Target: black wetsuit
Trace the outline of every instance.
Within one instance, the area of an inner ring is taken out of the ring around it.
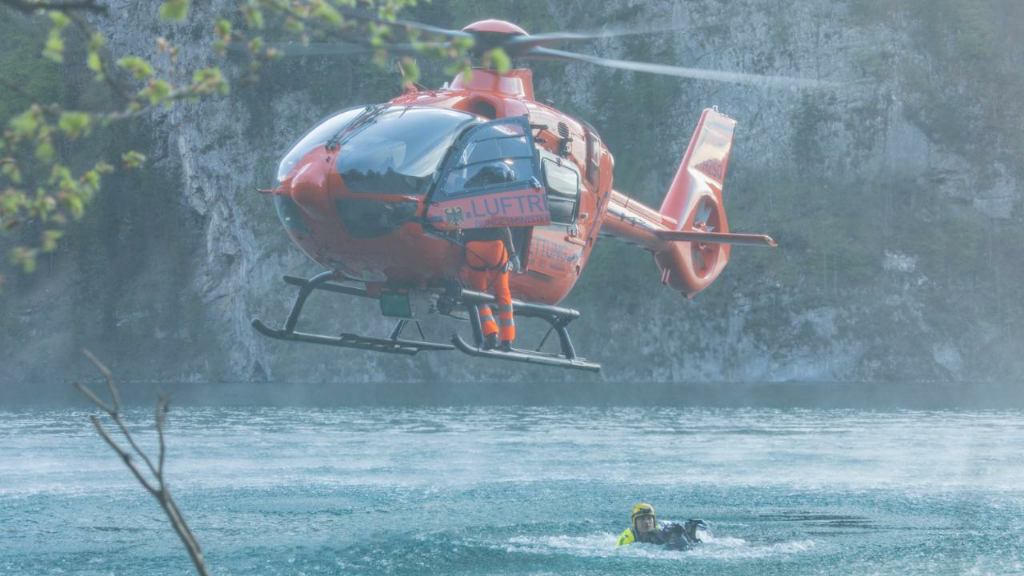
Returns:
[[[659,528],[643,534],[636,534],[636,542],[652,543],[673,550],[685,550],[690,548],[701,541],[695,534],[695,526],[688,531],[688,527],[677,523],[671,523],[664,525],[659,525]]]

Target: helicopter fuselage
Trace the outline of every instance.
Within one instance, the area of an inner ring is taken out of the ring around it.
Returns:
[[[307,279],[287,276],[283,280],[299,289],[287,321],[277,330],[254,318],[252,327],[269,338],[394,354],[457,350],[471,356],[585,370],[600,370],[600,365],[577,356],[566,326],[581,314],[561,305],[586,267],[599,234],[613,237],[649,252],[659,270],[661,283],[691,298],[712,284],[728,264],[731,244],[775,246],[768,235],[730,233],[725,211],[723,191],[736,122],[715,108],[705,108],[659,208],[649,207],[613,189],[613,159],[597,132],[590,126],[534,99],[531,70],[496,71],[478,68],[436,91],[411,87],[388,103],[339,111],[319,123],[295,143],[279,164],[273,196],[278,215],[292,240],[315,261],[330,269]],[[548,323],[548,331],[535,348],[492,350],[486,345],[481,318],[496,296],[467,288],[466,256],[474,245],[461,230],[507,227],[512,231],[512,244],[523,266],[509,278],[515,315]],[[714,72],[607,59],[546,48],[548,44],[594,37],[577,34],[529,35],[513,23],[486,19],[454,32],[403,21],[402,25],[473,40],[477,56],[499,46],[512,56],[575,62],[692,78],[714,77],[731,81],[793,83],[794,79]],[[296,328],[306,300],[315,291],[379,300],[382,315],[399,319],[388,338],[343,332],[337,335],[302,332]],[[433,313],[470,321],[472,343],[454,333],[448,343],[428,339],[418,321]],[[542,349],[552,333],[558,341],[558,352]],[[410,322],[416,325],[420,339],[402,336]]]
[[[464,275],[464,248],[459,240],[458,228],[506,224],[512,228],[515,247],[523,264],[521,272],[510,276],[510,287],[517,298],[547,304],[559,303],[570,291],[586,266],[612,195],[613,158],[593,128],[533,99],[531,72],[524,68],[503,74],[476,68],[468,78],[460,74],[449,87],[439,90],[410,90],[386,104],[343,111],[328,118],[299,140],[281,162],[274,196],[278,214],[290,237],[309,257],[343,277],[365,282],[369,290],[384,285],[423,289],[438,288]],[[511,174],[478,189],[464,187],[494,165]],[[519,122],[490,122],[515,117]]]

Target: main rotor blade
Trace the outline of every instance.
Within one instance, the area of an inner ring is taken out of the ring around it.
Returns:
[[[369,13],[349,8],[339,7],[334,7],[338,12],[347,17],[368,21],[383,25],[404,27],[418,30],[418,31],[445,36],[452,38],[474,38],[473,34],[466,31],[446,29],[412,21],[397,19],[391,21]]]
[[[840,86],[836,83],[780,76],[768,76],[753,74],[710,70],[631,61],[610,59],[540,47],[536,47],[524,53],[519,57],[542,60],[588,63],[618,69],[651,73],[685,78],[709,80],[778,88],[810,88],[814,89],[835,88]]]
[[[523,36],[512,36],[503,43],[503,47],[510,55],[522,53],[532,48],[567,42],[573,42],[647,34],[655,34],[673,31],[678,29],[673,27],[657,27],[642,29],[616,29],[600,31],[575,33],[571,32],[560,32],[546,33]]]
[[[513,57],[535,47],[565,42],[580,41],[667,32],[676,29],[671,27],[659,27],[643,29],[616,29],[593,32],[574,33],[570,32],[559,32],[531,35],[506,35],[499,33],[446,29],[413,21],[397,19],[392,22],[372,14],[353,9],[337,8],[339,12],[345,16],[384,25],[410,28],[423,32],[445,36],[453,39],[458,38],[472,39],[478,41],[487,38],[483,43],[487,48],[501,47]],[[504,36],[499,41],[496,36]]]
[[[295,43],[282,43],[268,42],[263,45],[268,49],[272,49],[276,50],[286,57],[299,57],[332,55],[343,56],[368,54],[373,50],[361,45],[342,43],[311,43],[306,45]]]
[[[377,48],[363,45],[339,42],[325,43],[310,43],[305,45],[298,43],[279,43],[269,42],[264,44],[265,48],[278,50],[284,57],[331,56],[343,56],[371,54],[377,49],[383,50],[389,53],[398,54],[418,54],[418,47],[430,48],[435,47],[441,47],[446,48],[450,47],[450,43],[423,43],[416,45],[410,43],[384,44]],[[248,49],[243,45],[232,48],[237,51],[245,51]]]

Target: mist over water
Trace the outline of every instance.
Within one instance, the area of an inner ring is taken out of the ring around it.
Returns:
[[[373,383],[323,382],[310,383],[279,381],[260,383],[158,383],[131,381],[120,384],[122,399],[142,405],[151,405],[159,391],[171,394],[175,405],[218,406],[303,406],[312,408],[366,406],[391,407],[414,406],[578,406],[606,408],[644,406],[683,408],[697,406],[728,408],[758,407],[777,408],[852,408],[878,410],[913,409],[1024,410],[1024,385],[1020,382],[810,382],[764,383],[723,382],[713,383],[597,381],[523,381],[425,382],[420,380]],[[49,382],[0,385],[0,406],[89,407],[88,401],[67,382]],[[92,366],[83,360],[78,380],[102,390],[105,386]]]
[[[804,574],[1003,574],[1024,571],[1024,414],[1018,411],[926,411],[505,407],[423,408],[187,408],[171,410],[167,479],[215,574],[617,574],[627,573]],[[191,564],[155,502],[142,490],[88,423],[89,410],[25,408],[0,413],[0,574],[187,574]],[[630,507],[639,500],[653,502],[662,521],[702,518],[711,522],[713,534],[698,550],[673,553],[643,544],[616,550],[615,537],[628,525]],[[136,409],[127,418],[147,447],[155,445],[150,409]]]

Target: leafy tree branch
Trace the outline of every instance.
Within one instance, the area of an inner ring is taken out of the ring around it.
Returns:
[[[105,37],[88,21],[111,16],[100,0],[35,1],[31,0],[0,0],[0,9],[6,7],[50,21],[41,57],[64,66],[82,66],[91,73],[94,83],[105,87],[111,94],[104,109],[73,109],[58,101],[45,101],[9,80],[0,79],[0,94],[6,91],[32,103],[10,119],[0,133],[0,235],[20,228],[38,236],[8,250],[9,262],[26,273],[34,271],[39,255],[55,250],[67,224],[82,217],[89,203],[101,191],[104,177],[114,171],[138,168],[145,164],[145,156],[135,151],[124,151],[118,161],[95,156],[82,168],[84,141],[117,123],[137,120],[157,108],[229,93],[229,83],[219,66],[202,67],[187,71],[179,69],[180,48],[161,37],[154,37],[156,61],[133,54],[114,59],[105,48]],[[243,54],[242,86],[256,83],[261,66],[282,56],[282,45],[306,45],[312,40],[343,40],[368,52],[379,64],[387,64],[393,47],[404,40],[400,68],[407,83],[415,82],[419,74],[414,54],[449,60],[451,72],[469,69],[470,40],[423,40],[421,31],[396,19],[398,14],[417,0],[234,0],[225,14],[212,15],[209,29],[214,39],[211,58],[224,57],[229,49]],[[171,23],[189,18],[190,0],[165,0],[159,7],[159,17]],[[86,49],[67,53],[67,40]],[[271,34],[276,42],[265,40]]]
[[[38,10],[77,11],[91,12],[103,14],[107,13],[107,7],[100,4],[95,0],[71,0],[64,2],[51,2],[39,0],[0,0],[0,5],[5,5],[27,14],[30,14]]]

